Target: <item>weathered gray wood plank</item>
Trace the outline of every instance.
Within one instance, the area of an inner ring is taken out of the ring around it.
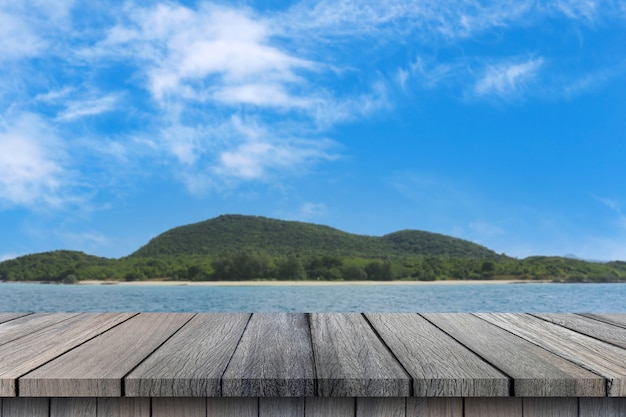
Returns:
[[[626,350],[614,346],[526,314],[501,314],[479,313],[478,316],[496,325],[587,369],[593,370],[597,374],[602,376],[608,380],[609,396],[626,396]],[[598,396],[596,395],[579,395],[583,396]]]
[[[238,397],[244,396],[265,397],[302,397],[315,395],[315,368],[308,320],[305,314],[273,313],[253,314],[222,379],[222,395]]]
[[[0,400],[2,403],[2,407],[0,411],[0,416],[5,417],[49,417],[49,407],[50,403],[49,399],[37,398],[39,399],[9,398],[5,398]]]
[[[605,380],[598,376],[499,327],[471,314],[437,314],[430,313],[421,315],[506,374],[514,379],[514,395],[522,397],[556,397],[605,396]]]
[[[411,394],[411,379],[379,339],[362,315],[350,313],[323,313],[310,315],[312,337],[318,381],[318,395],[323,396],[377,397],[403,397]]]
[[[618,346],[622,348],[626,348],[626,329],[585,317],[573,314],[531,314],[534,316],[569,329],[609,343]]]
[[[150,398],[123,398],[97,398],[97,417],[150,417]]]
[[[407,398],[407,417],[463,417],[463,398]]]
[[[209,397],[221,395],[221,378],[235,350],[250,317],[248,314],[213,313],[215,314],[198,314],[153,354],[143,362],[125,378],[125,392],[127,396],[152,397],[164,396],[175,397]]]
[[[356,417],[406,417],[406,398],[357,398],[356,403]]]
[[[152,398],[152,417],[207,417],[207,406],[205,398]]]
[[[580,314],[583,316],[618,326],[626,328],[626,314],[622,313],[608,314],[599,314],[593,313],[595,314]]]
[[[26,316],[31,314],[33,313],[0,313],[0,323],[2,323],[13,320],[17,318]]]
[[[207,410],[207,417],[259,417],[258,398],[207,398],[206,406]],[[273,416],[278,416],[281,414],[276,414]]]
[[[0,324],[0,345],[3,345],[32,333],[34,333],[45,328],[68,319],[79,315],[79,313],[55,313],[51,314],[47,313],[40,313],[38,314],[33,314],[22,317]]]
[[[97,417],[97,398],[52,398],[50,408],[50,417]]]
[[[581,398],[579,401],[579,417],[622,417],[626,416],[626,398],[616,398]]]
[[[259,412],[258,417],[305,417],[305,398],[259,398]]]
[[[355,398],[312,397],[307,397],[305,400],[305,417],[355,417]]]
[[[400,362],[413,378],[414,396],[464,397],[471,396],[485,397],[509,396],[509,378],[488,364],[479,357],[417,314],[399,313],[366,314],[365,315]]]
[[[18,382],[20,396],[37,397],[122,397],[122,378],[193,317],[191,313],[142,313],[84,344],[20,378]]]
[[[523,398],[523,413],[524,417],[578,417],[578,399],[574,398]]]
[[[16,379],[25,374],[88,340],[129,319],[134,314],[124,313],[104,313],[100,314],[87,314],[79,315],[13,341],[0,346],[0,396],[16,396]]]
[[[523,405],[522,398],[508,397],[510,398],[464,398],[464,417],[523,417]]]

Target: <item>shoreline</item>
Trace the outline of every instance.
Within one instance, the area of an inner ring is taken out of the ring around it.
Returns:
[[[220,287],[242,287],[247,286],[260,287],[305,286],[365,286],[414,285],[418,286],[423,285],[495,285],[509,284],[542,283],[551,283],[551,281],[543,280],[534,281],[522,280],[455,280],[433,281],[403,281],[399,280],[393,281],[129,281],[108,281],[87,280],[79,281],[76,285],[111,285],[134,286],[197,286]]]

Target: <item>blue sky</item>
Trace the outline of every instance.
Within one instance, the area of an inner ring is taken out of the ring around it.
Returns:
[[[626,259],[626,0],[485,1],[411,0],[245,1],[131,1],[9,0],[0,5],[0,260],[46,250],[71,249],[108,257],[126,256],[164,230],[233,212],[325,224],[356,234],[381,235],[403,229],[427,230],[471,240],[515,257],[574,254],[590,260]]]

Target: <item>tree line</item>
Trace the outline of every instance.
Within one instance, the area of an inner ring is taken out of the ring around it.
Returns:
[[[58,251],[25,256],[0,263],[0,281],[30,281],[75,282],[81,280],[123,280],[130,281],[159,279],[200,281],[271,280],[370,280],[374,281],[407,280],[431,281],[452,279],[463,280],[518,279],[537,280],[552,280],[572,282],[603,282],[626,281],[626,262],[594,263],[579,260],[555,257],[533,257],[520,260],[503,256],[497,259],[461,258],[442,256],[418,256],[373,258],[336,256],[330,253],[321,255],[303,255],[296,253],[280,255],[271,255],[261,250],[243,249],[239,250],[225,250],[213,257],[204,255],[149,257],[130,257],[118,259],[102,258],[71,251]]]

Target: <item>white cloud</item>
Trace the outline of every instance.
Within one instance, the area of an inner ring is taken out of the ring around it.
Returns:
[[[0,62],[15,59],[37,55],[45,45],[44,40],[37,36],[20,16],[14,14],[10,14],[0,9]]]
[[[279,172],[295,174],[302,173],[306,166],[314,162],[334,159],[338,157],[329,150],[335,143],[325,139],[305,139],[299,138],[288,131],[268,130],[266,126],[234,118],[232,122],[233,133],[242,138],[241,142],[233,146],[229,146],[219,154],[218,166],[213,171],[220,176],[242,180],[267,180],[273,172]]]
[[[217,101],[227,104],[235,105],[246,104],[262,107],[275,107],[279,109],[292,109],[299,108],[304,109],[311,108],[315,102],[309,99],[290,96],[283,86],[279,84],[268,84],[250,83],[250,84],[231,86],[226,86],[214,92],[213,98]]]
[[[449,63],[443,64],[431,59],[426,58],[422,56],[417,56],[414,61],[410,63],[407,67],[398,69],[397,81],[400,85],[402,89],[406,89],[410,79],[415,79],[419,80],[421,86],[428,88],[432,88],[439,87],[445,80],[450,79],[455,80],[461,78],[467,78],[467,64],[453,64]]]
[[[554,3],[557,9],[569,18],[574,19],[581,19],[589,21],[594,21],[598,13],[598,10],[596,2],[591,0],[558,0]]]
[[[474,84],[474,93],[479,96],[494,96],[504,98],[515,96],[521,91],[525,90],[529,82],[536,77],[537,73],[543,64],[543,58],[537,58],[528,60],[521,62],[511,62],[509,61],[492,65],[488,65],[483,76]]]
[[[68,122],[83,117],[94,116],[114,110],[119,99],[118,95],[113,94],[109,94],[102,97],[85,99],[83,100],[71,100],[64,103],[65,109],[55,118],[59,121]]]
[[[55,137],[50,128],[37,116],[30,114],[23,114],[10,123],[0,121],[0,202],[17,205],[23,205],[35,207],[43,203],[50,206],[56,206],[61,204],[60,193],[64,185],[67,173],[63,166],[65,156],[61,142]]]
[[[101,247],[110,244],[110,239],[101,233],[96,231],[89,231],[76,233],[76,232],[55,231],[54,234],[62,240],[72,247],[79,247],[83,248],[87,246],[90,247]]]
[[[308,219],[321,217],[325,216],[328,212],[328,208],[324,203],[320,203],[306,202],[300,208],[298,217],[302,219]]]
[[[281,106],[289,106],[292,99],[299,108],[301,98],[288,92],[287,86],[303,82],[297,71],[315,69],[317,64],[305,59],[299,58],[272,44],[272,32],[267,21],[254,15],[251,11],[225,7],[204,3],[197,11],[182,6],[162,4],[150,9],[133,8],[129,11],[130,21],[111,30],[107,39],[99,48],[101,53],[109,53],[112,46],[117,52],[121,48],[126,55],[141,59],[146,63],[145,70],[150,91],[158,101],[181,96],[203,101],[211,97],[234,103],[262,105],[266,103],[272,106],[277,103],[271,97],[279,93]],[[256,89],[259,96],[251,100],[252,89]],[[265,93],[270,95],[270,100],[264,101]]]
[[[343,42],[357,38],[367,38],[382,43],[390,39],[400,40],[412,36],[423,42],[429,42],[437,38],[449,40],[468,37],[491,28],[507,26],[518,20],[532,15],[536,11],[535,2],[526,0],[516,1],[498,1],[485,6],[481,1],[471,0],[460,2],[452,0],[389,0],[384,2],[374,1],[339,0],[324,0],[315,2],[307,1],[299,2],[278,19],[278,25],[284,34],[292,34],[297,37],[307,38],[312,42]]]
[[[48,34],[56,32],[63,32],[69,27],[67,20],[74,0],[60,0],[56,1],[42,0],[33,1],[4,1],[0,3],[0,62],[5,61],[32,57],[48,52],[46,48],[51,46]]]

